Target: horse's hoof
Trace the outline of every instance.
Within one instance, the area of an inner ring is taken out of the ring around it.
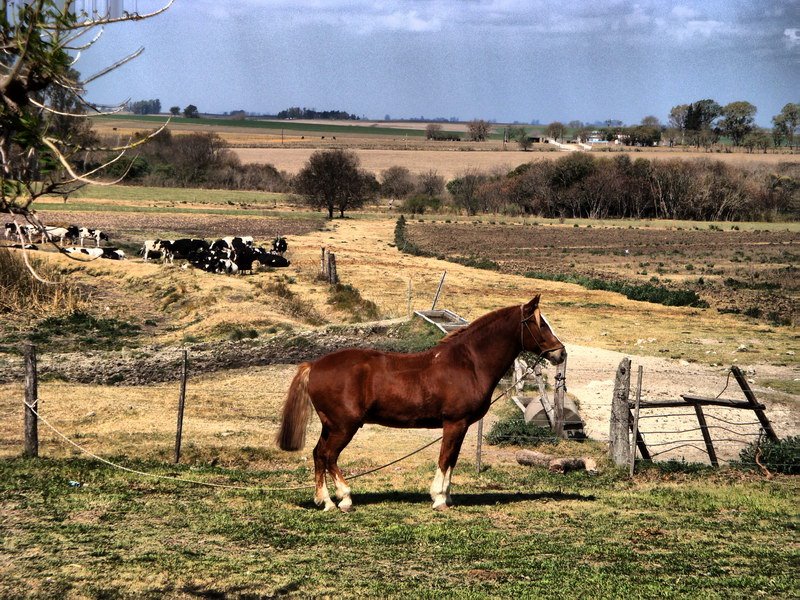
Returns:
[[[433,505],[433,509],[439,511],[446,511],[450,509],[450,505],[449,505],[445,502],[441,502],[443,503],[435,504]]]
[[[326,504],[323,509],[323,512],[327,512],[332,510],[336,508],[336,505],[331,502],[330,503],[326,503]]]
[[[345,513],[349,513],[354,511],[355,510],[353,506],[351,505],[346,505],[344,506],[340,505],[339,508],[341,512]]]

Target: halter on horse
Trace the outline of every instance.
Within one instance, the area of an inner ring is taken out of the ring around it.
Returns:
[[[538,295],[526,304],[499,309],[482,316],[469,326],[448,335],[439,344],[424,352],[411,354],[392,353],[363,349],[347,349],[331,353],[313,362],[301,364],[289,388],[277,441],[282,450],[298,450],[303,447],[311,405],[315,409],[322,423],[322,431],[313,453],[315,470],[315,502],[327,511],[335,507],[327,489],[326,472],[333,478],[340,510],[347,511],[352,507],[351,492],[337,463],[339,455],[362,425],[368,423],[404,428],[443,428],[443,434],[437,470],[430,491],[436,510],[451,506],[450,481],[464,437],[470,425],[483,417],[489,409],[493,390],[521,351],[531,351],[557,365],[566,360],[566,350],[541,313]]]

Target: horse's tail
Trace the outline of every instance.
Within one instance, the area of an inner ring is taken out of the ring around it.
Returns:
[[[299,368],[290,386],[283,409],[281,424],[277,437],[277,443],[281,450],[294,451],[301,449],[304,445],[307,425],[310,415],[311,403],[308,391],[308,385],[311,363],[302,363]]]

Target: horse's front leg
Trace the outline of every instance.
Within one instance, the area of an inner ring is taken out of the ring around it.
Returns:
[[[469,425],[465,420],[456,422],[446,422],[443,427],[443,436],[437,470],[430,490],[434,510],[444,510],[453,504],[450,495],[450,488],[452,472],[456,464],[461,447]]]
[[[332,476],[336,489],[336,496],[340,501],[338,505],[339,509],[344,512],[348,512],[352,510],[351,490],[347,483],[341,470],[338,465],[338,459],[341,452],[347,445],[355,434],[358,428],[357,426],[353,427],[347,426],[338,431],[331,434],[328,442],[328,454],[326,462],[326,469]]]

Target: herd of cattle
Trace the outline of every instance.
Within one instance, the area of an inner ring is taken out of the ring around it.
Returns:
[[[291,263],[283,256],[287,249],[286,239],[282,237],[274,238],[271,250],[255,245],[252,236],[235,237],[231,236],[209,242],[203,239],[147,240],[140,252],[146,262],[152,258],[173,263],[175,259],[186,259],[189,264],[209,272],[233,274],[239,272],[255,272],[264,267],[286,267]]]
[[[286,239],[282,237],[274,238],[271,249],[256,245],[252,236],[229,236],[209,242],[203,239],[147,240],[139,252],[145,261],[156,259],[173,264],[175,259],[183,259],[193,266],[209,272],[231,274],[245,272],[255,272],[266,267],[286,267],[291,263],[283,256],[287,249]],[[72,225],[65,227],[46,227],[42,229],[33,225],[13,223],[5,223],[5,237],[18,241],[27,249],[37,250],[33,240],[39,238],[41,243],[50,242],[62,244],[66,241],[73,243],[79,242],[80,247],[63,247],[65,253],[117,260],[125,259],[125,252],[116,248],[100,246],[101,241],[109,242],[109,236],[100,230]],[[85,239],[95,239],[95,247],[84,248]]]

